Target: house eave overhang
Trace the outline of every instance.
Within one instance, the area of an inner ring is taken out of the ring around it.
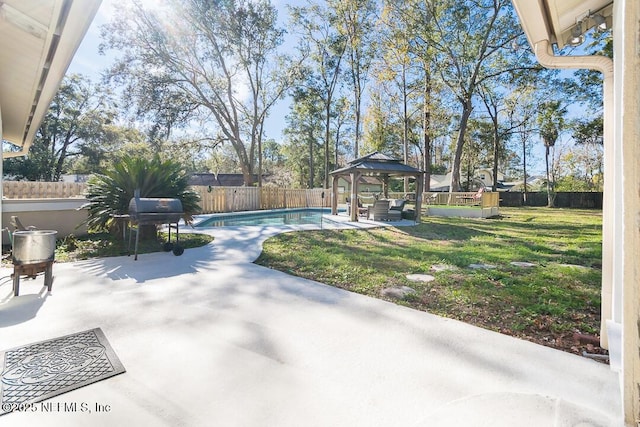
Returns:
[[[17,150],[3,152],[3,158],[19,156],[26,154],[73,57],[101,4],[101,0],[0,0],[0,109],[2,128],[2,139],[16,147]]]

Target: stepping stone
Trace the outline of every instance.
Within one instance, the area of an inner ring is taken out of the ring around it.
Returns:
[[[431,270],[435,272],[439,272],[451,270],[454,270],[455,268],[454,266],[443,264],[436,264],[431,266]]]
[[[425,274],[410,274],[406,275],[407,280],[418,282],[430,282],[435,280],[435,277],[431,275]]]
[[[493,269],[498,268],[494,265],[486,264],[471,264],[470,263],[469,268],[476,269]]]
[[[397,299],[402,299],[407,295],[417,292],[412,288],[407,286],[403,286],[398,288],[386,288],[381,291],[382,296]]]
[[[521,267],[526,268],[533,267],[537,266],[537,264],[528,262],[522,262],[515,261],[510,263],[510,264],[518,267]]]
[[[589,270],[590,268],[591,267],[581,266],[583,265],[565,264],[559,264],[559,266],[564,267],[579,269],[584,270]]]

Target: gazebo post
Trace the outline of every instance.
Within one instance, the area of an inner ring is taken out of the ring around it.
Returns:
[[[421,174],[416,175],[416,197],[415,216],[414,220],[416,224],[420,223],[421,219],[421,208],[423,192],[423,173],[419,173]]]
[[[333,215],[337,215],[338,195],[338,186],[339,176],[332,176],[332,192],[331,199],[332,197],[331,206],[331,214]]]
[[[350,175],[351,179],[351,185],[350,208],[350,220],[354,222],[358,222],[358,185],[361,174],[357,171],[353,171]]]
[[[389,197],[389,174],[382,174],[383,186],[383,193],[384,199],[388,199]]]

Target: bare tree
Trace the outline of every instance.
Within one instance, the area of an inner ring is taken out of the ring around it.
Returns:
[[[331,149],[332,144],[331,125],[332,117],[336,116],[334,96],[339,87],[345,51],[347,46],[346,37],[338,32],[332,24],[336,22],[335,10],[310,2],[306,7],[291,7],[291,13],[293,26],[301,35],[300,46],[303,51],[303,56],[308,59],[310,66],[304,84],[313,87],[323,103],[324,111],[324,177],[323,182],[324,188],[329,188],[329,174],[331,166]]]
[[[298,67],[277,54],[283,39],[284,30],[278,27],[276,10],[268,0],[240,0],[232,2],[212,2],[205,0],[168,0],[166,7],[149,10],[137,1],[121,6],[114,21],[103,27],[104,49],[110,48],[121,52],[121,57],[109,71],[109,77],[125,85],[125,93],[131,95],[143,114],[149,111],[141,101],[146,95],[137,89],[147,90],[161,83],[170,92],[180,95],[176,98],[186,106],[190,105],[213,124],[211,139],[220,142],[229,142],[234,148],[247,186],[253,184],[256,162],[260,178],[262,140],[264,136],[264,122],[274,104],[281,99],[296,77]]]
[[[423,11],[419,16],[427,16],[429,25],[425,25],[422,32],[417,32],[417,42],[428,46],[431,55],[429,59],[437,63],[436,69],[440,79],[451,91],[456,98],[461,109],[452,167],[451,191],[457,191],[460,187],[460,167],[468,122],[474,106],[473,101],[482,83],[511,71],[522,69],[526,66],[517,56],[508,54],[514,41],[522,35],[522,31],[515,17],[510,0],[416,0],[416,7]]]
[[[355,121],[354,128],[354,157],[359,157],[359,146],[361,135],[362,103],[365,86],[368,80],[370,67],[374,57],[376,36],[374,31],[377,6],[375,0],[329,0],[327,4],[334,10],[337,17],[335,24],[339,32],[346,38],[347,48],[347,56],[349,68],[349,82],[353,90],[353,104]]]
[[[71,161],[83,157],[97,168],[104,154],[94,148],[106,145],[114,132],[111,124],[117,116],[108,92],[93,83],[85,76],[74,74],[66,77],[52,100],[47,113],[36,134],[32,148],[26,157],[8,159],[3,162],[5,172],[19,179],[50,181],[58,181],[68,171]]]

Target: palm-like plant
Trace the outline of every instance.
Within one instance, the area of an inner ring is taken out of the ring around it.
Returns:
[[[199,211],[199,196],[194,192],[188,189],[188,177],[181,165],[170,160],[162,161],[157,157],[151,160],[126,156],[111,169],[103,174],[94,175],[87,184],[86,196],[89,201],[87,205],[89,211],[87,223],[90,230],[107,230],[117,227],[113,215],[128,214],[129,202],[134,196],[134,190],[140,189],[140,197],[155,197],[176,198],[181,200],[184,213],[183,219],[188,223],[192,222],[192,215]]]
[[[560,134],[564,130],[565,124],[564,117],[568,111],[562,105],[560,101],[549,101],[542,104],[541,109],[538,114],[538,123],[540,127],[539,134],[545,146],[545,158],[546,166],[547,188],[548,206],[552,208],[553,204],[552,187],[553,189],[552,181],[549,170],[549,158],[550,148],[555,146],[556,141]]]

